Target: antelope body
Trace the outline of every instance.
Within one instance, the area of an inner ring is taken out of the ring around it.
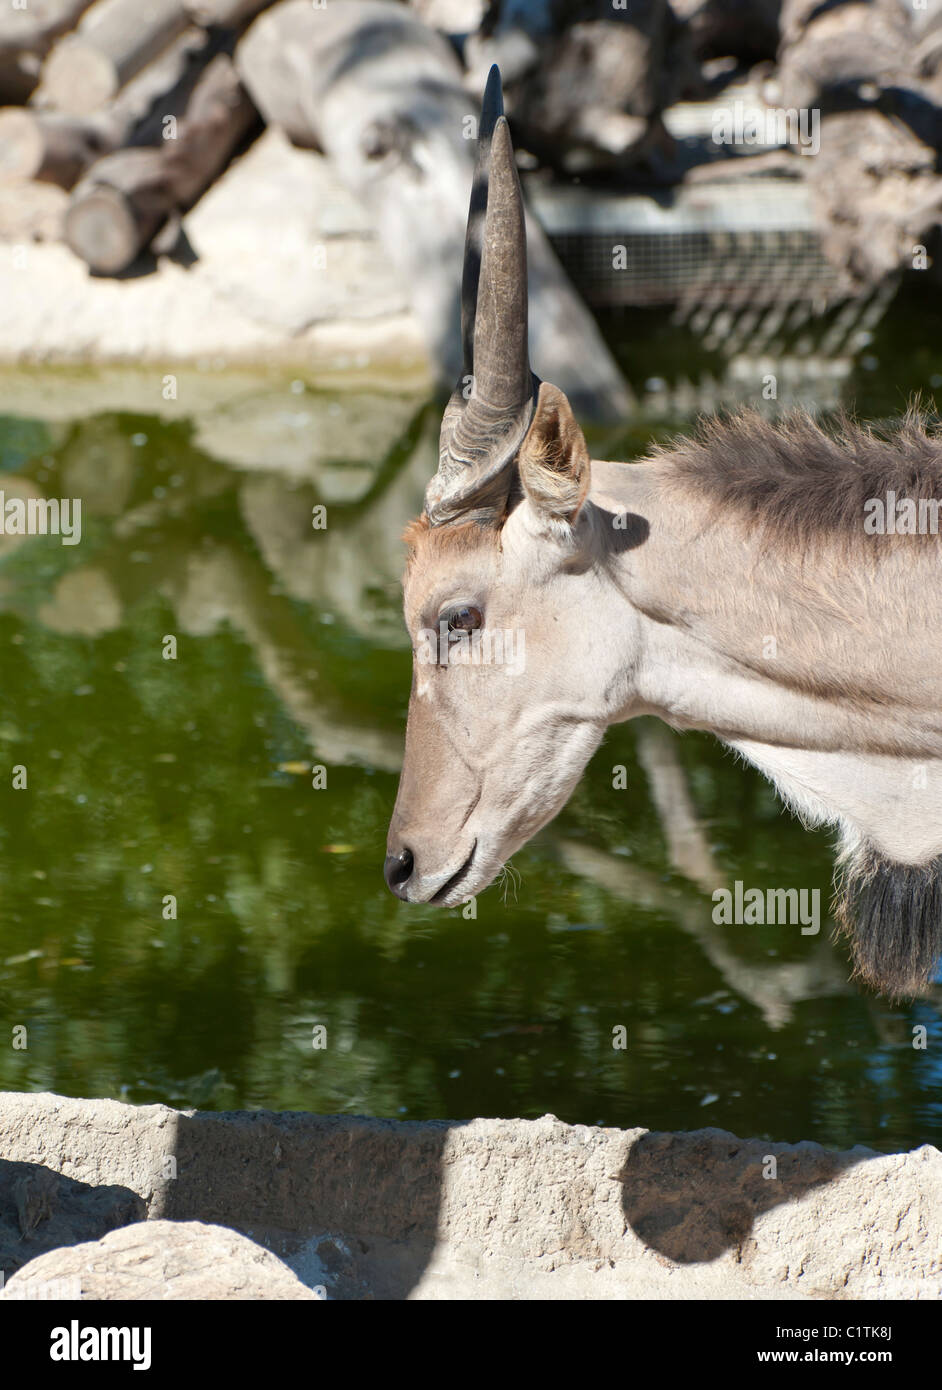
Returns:
[[[425,513],[409,527],[404,611],[415,653],[404,765],[389,834],[385,878],[404,900],[455,905],[487,887],[509,857],[561,810],[610,723],[655,714],[677,729],[707,729],[768,776],[786,803],[810,825],[832,824],[839,832],[837,920],[849,938],[858,974],[890,995],[917,994],[930,979],[942,949],[942,647],[938,639],[942,549],[936,534],[873,534],[864,527],[867,502],[893,494],[917,500],[942,498],[942,444],[911,417],[885,439],[849,423],[833,438],[801,414],[778,426],[748,412],[632,464],[592,460],[565,395],[530,372],[527,349],[525,234],[520,189],[495,69],[485,94],[468,230],[462,300],[465,373],[444,414],[439,471],[427,489]],[[525,663],[472,659],[476,639],[494,630],[525,634]]]

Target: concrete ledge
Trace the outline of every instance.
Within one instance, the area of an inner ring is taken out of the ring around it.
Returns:
[[[0,182],[0,362],[14,364],[124,363],[184,366],[205,359],[303,372],[323,380],[394,381],[428,390],[433,383],[426,345],[403,291],[361,209],[336,179],[326,159],[309,151],[294,149],[280,131],[270,128],[235,162],[183,220],[189,253],[142,260],[120,278],[95,276],[58,238],[69,195],[49,185]]]
[[[880,1155],[863,1148],[836,1153],[810,1143],[791,1145],[744,1140],[715,1129],[676,1134],[569,1126],[556,1119],[411,1122],[261,1111],[219,1114],[55,1096],[1,1093],[0,1157],[11,1164],[39,1164],[78,1183],[126,1189],[144,1201],[148,1219],[206,1223],[234,1229],[276,1254],[309,1289],[322,1284],[333,1298],[939,1298],[942,1294],[942,1153],[928,1146],[907,1154]]]

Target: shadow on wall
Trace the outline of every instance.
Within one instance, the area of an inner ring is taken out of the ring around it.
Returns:
[[[582,1131],[551,1120],[555,1133],[546,1145],[522,1121],[421,1123],[262,1113],[238,1118],[199,1113],[178,1116],[176,1152],[178,1180],[169,1187],[164,1217],[221,1223],[265,1241],[310,1286],[325,1282],[333,1297],[407,1298],[420,1281],[438,1244],[530,1263],[553,1251],[558,1262],[637,1260],[649,1249],[678,1264],[709,1263],[730,1252],[740,1262],[754,1244],[753,1223],[768,1210],[797,1201],[873,1156],[866,1149],[835,1153],[813,1144],[789,1146],[742,1140],[717,1129],[678,1134],[598,1131],[597,1172],[587,1171],[580,1152]],[[610,1195],[612,1182],[621,1183],[623,1216],[644,1250],[623,1238]],[[270,1167],[260,1160],[266,1149],[273,1155]]]
[[[0,1160],[0,1283],[4,1282],[31,1260],[56,1248],[99,1239],[112,1229],[146,1219],[147,1205],[136,1192],[122,1185],[94,1185],[68,1177],[38,1163]]]
[[[907,1278],[929,1273],[918,1250],[925,1218],[913,1188],[930,1198],[935,1169],[887,1182],[889,1171],[922,1161],[855,1150],[836,1154],[813,1144],[777,1145],[711,1130],[674,1134],[567,1126],[554,1118],[427,1123],[261,1111],[224,1114],[10,1093],[0,1097],[0,1143],[21,1158],[0,1164],[0,1266],[6,1274],[57,1248],[94,1241],[146,1217],[155,1222],[154,1241],[173,1223],[199,1222],[231,1229],[273,1253],[310,1289],[325,1288],[330,1299],[404,1299],[416,1293],[467,1297],[467,1281],[480,1281],[481,1296],[534,1296],[535,1281],[559,1270],[605,1271],[634,1293],[669,1274],[657,1267],[713,1264],[757,1290],[795,1282],[807,1264],[813,1292],[834,1293],[876,1260],[877,1279],[891,1279],[896,1255]],[[129,1260],[114,1250],[130,1245],[132,1272],[147,1297],[190,1296],[166,1288],[167,1275],[141,1267],[148,1236],[108,1246],[109,1255],[81,1261],[101,1296],[108,1297],[108,1271],[119,1282]],[[758,1240],[753,1229],[759,1216],[793,1205],[862,1164],[869,1170],[855,1185],[782,1215]],[[64,1154],[91,1183],[61,1175],[29,1159],[40,1150]],[[841,1213],[845,1224],[839,1264],[824,1246]],[[673,1295],[704,1292],[697,1282],[672,1284]],[[34,1277],[50,1279],[55,1269],[45,1262]],[[847,1294],[873,1293],[872,1281]]]
[[[326,1284],[330,1298],[404,1300],[420,1281],[439,1238],[446,1147],[452,1131],[465,1127],[445,1121],[426,1123],[264,1112],[242,1113],[238,1117],[200,1112],[176,1115],[176,1177],[152,1203],[150,1214],[178,1221],[203,1221],[229,1226],[267,1245],[310,1287]]]
[[[780,1146],[740,1140],[721,1131],[708,1130],[686,1134],[646,1133],[632,1145],[618,1180],[622,1183],[624,1212],[629,1225],[643,1243],[671,1261],[684,1264],[712,1261],[733,1250],[740,1261],[748,1254],[756,1218],[775,1207],[800,1200],[811,1189],[823,1186],[862,1161],[859,1151],[831,1152],[809,1143],[785,1150]]]

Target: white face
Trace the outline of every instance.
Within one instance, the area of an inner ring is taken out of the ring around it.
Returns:
[[[601,619],[606,581],[580,554],[566,527],[549,533],[526,499],[517,506],[499,534],[449,538],[446,528],[420,541],[405,587],[405,611],[414,651],[414,672],[402,779],[389,834],[388,853],[402,862],[401,882],[389,884],[406,901],[455,905],[486,888],[510,856],[562,809],[605,730],[626,701],[625,630],[614,634]]]

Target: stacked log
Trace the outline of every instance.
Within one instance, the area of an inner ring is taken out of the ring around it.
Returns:
[[[162,139],[166,116],[180,117],[199,74],[219,47],[202,28],[189,27],[105,106],[91,115],[76,115],[33,107],[0,110],[0,174],[23,180],[36,179],[70,189],[97,158],[127,145],[155,145]]]
[[[465,59],[476,85],[481,85],[492,62],[502,67],[508,112],[520,143],[543,163],[564,172],[607,171],[639,168],[651,174],[671,147],[660,113],[676,99],[696,89],[699,79],[686,27],[679,22],[667,0],[633,0],[630,6],[615,9],[610,0],[572,0],[559,24],[560,9],[542,0],[519,2],[498,4],[491,12],[487,24],[465,45]]]
[[[909,73],[913,54],[913,35],[905,12],[897,0],[874,0],[870,3],[848,3],[834,7],[821,6],[820,0],[783,0],[778,67],[778,80],[784,106],[836,110],[866,98],[867,89],[882,90]]]
[[[459,297],[480,95],[466,92],[460,65],[451,46],[403,7],[376,0],[331,0],[324,10],[314,10],[306,0],[288,0],[261,15],[238,46],[235,58],[244,83],[265,119],[283,127],[296,143],[324,151],[339,175],[370,211],[385,253],[406,286],[444,384],[451,387],[462,369]],[[619,418],[629,406],[626,385],[593,320],[569,282],[539,226],[533,220],[527,225],[531,292],[530,335],[533,369],[565,390],[576,407],[594,418]]]
[[[83,122],[59,113],[40,113],[25,109],[11,108],[0,112],[0,174],[20,180],[38,180],[69,188],[94,161],[113,147],[106,134],[90,122]]]
[[[830,260],[862,285],[872,285],[913,261],[915,247],[924,244],[942,215],[942,181],[938,174],[942,135],[942,110],[932,80],[942,49],[933,41],[934,21],[919,25],[919,11],[906,9],[895,0],[874,0],[823,6],[816,0],[783,0],[776,95],[784,107],[814,111],[820,123],[819,153],[799,163],[816,201],[823,229],[823,247]]]
[[[876,110],[827,114],[821,120],[821,152],[807,162],[806,176],[816,201],[822,227],[822,246],[829,259],[861,286],[874,285],[901,268],[912,267],[915,247],[924,245],[932,227],[938,225],[942,211],[942,179],[935,173],[936,153],[917,138],[906,125]]]
[[[40,84],[35,95],[36,104],[69,114],[80,115],[98,110],[190,24],[190,17],[182,0],[149,0],[146,5],[130,5],[127,0],[99,0],[84,15],[74,34],[67,35],[55,47],[44,65]]]
[[[95,162],[75,188],[65,217],[64,234],[67,244],[97,273],[114,274],[126,269],[166,223],[190,207],[225,165],[257,119],[255,109],[242,86],[231,60],[222,53],[214,58],[197,83],[175,137],[158,148],[131,148],[119,150]]]
[[[478,98],[490,62],[501,64],[509,116],[522,165],[602,180],[610,187],[669,182],[715,169],[734,152],[714,136],[697,152],[667,134],[663,111],[678,100],[721,99],[729,83],[745,81],[779,109],[810,112],[820,123],[818,153],[806,158],[787,147],[737,163],[805,178],[818,205],[827,255],[863,283],[872,284],[910,261],[942,223],[942,7],[934,0],[921,9],[905,0],[453,0],[146,0],[0,0],[0,139],[0,177],[44,181],[73,192],[65,221],[67,241],[98,273],[120,273],[142,249],[168,244],[179,217],[221,171],[257,119],[240,79],[267,121],[282,127],[296,144],[321,150],[372,216],[384,252],[408,287],[444,380],[456,372],[458,282]],[[534,365],[561,384],[587,414],[614,415],[626,408],[625,383],[538,227],[530,225]]]
[[[64,240],[99,273],[119,273],[213,181],[258,119],[230,59],[239,34],[271,0],[109,0],[30,0],[25,9],[0,6],[0,98],[30,102],[0,110],[0,178],[46,182],[75,190],[64,220]],[[24,71],[29,79],[4,83],[4,73]]]
[[[58,38],[73,28],[92,0],[31,0],[25,7],[15,7],[9,3],[0,6],[0,104],[26,101],[36,86],[42,62]]]

